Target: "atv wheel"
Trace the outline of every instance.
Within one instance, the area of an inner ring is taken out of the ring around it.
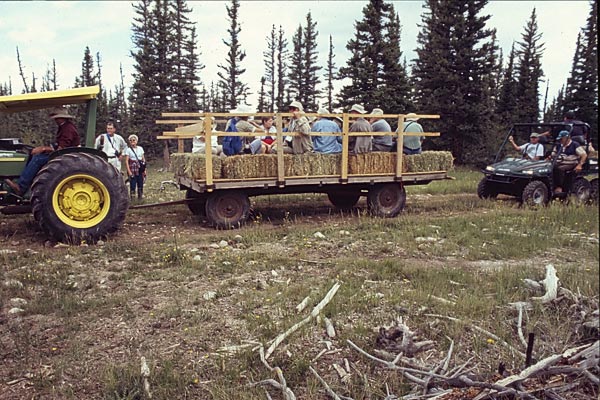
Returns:
[[[361,196],[360,192],[347,192],[341,191],[343,192],[329,192],[327,193],[329,201],[337,208],[343,210],[349,210],[353,208],[356,204]]]
[[[488,181],[487,178],[483,178],[479,183],[477,187],[477,194],[479,198],[484,199],[494,199],[496,198],[498,194],[494,187],[493,188],[493,184]]]
[[[248,219],[250,210],[250,203],[247,194],[241,191],[224,191],[222,192],[213,192],[207,197],[206,204],[206,212],[207,218],[216,228],[229,229],[235,228],[240,226]]]
[[[549,194],[548,187],[542,182],[537,180],[531,182],[527,184],[523,190],[522,195],[522,202],[530,206],[539,206],[546,205],[549,200]]]
[[[570,194],[570,200],[578,204],[584,204],[588,202],[590,198],[591,190],[591,186],[589,181],[582,177],[578,177],[580,178],[576,178],[571,187]]]
[[[591,181],[590,186],[590,201],[596,204],[597,204],[599,200],[599,196],[598,189],[599,191],[598,184],[598,178],[596,178]]]
[[[406,200],[406,193],[404,188],[402,185],[395,183],[390,183],[388,184],[380,184],[369,190],[367,201],[368,208],[372,215],[387,218],[391,218],[397,216],[404,208]]]
[[[71,153],[59,156],[49,161],[38,173],[31,187],[31,199],[34,218],[45,232],[55,239],[76,243],[83,241],[94,242],[120,228],[124,220],[129,204],[126,186],[120,174],[114,167],[98,156],[84,153]]]
[[[191,189],[187,189],[186,194],[186,199],[196,199],[193,201],[187,202],[187,205],[190,211],[195,215],[202,216],[206,216],[206,195],[197,192]]]

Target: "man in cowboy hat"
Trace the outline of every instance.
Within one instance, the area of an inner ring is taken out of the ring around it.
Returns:
[[[356,154],[361,153],[372,152],[372,135],[367,136],[350,136],[349,141],[349,151]],[[349,132],[372,132],[371,125],[362,117],[357,118],[353,118],[353,122],[349,129]],[[350,114],[364,114],[367,112],[362,105],[354,104],[350,110]]]
[[[389,123],[379,116],[384,114],[383,110],[379,108],[374,108],[370,114],[371,118],[369,120],[373,132],[392,132]],[[383,136],[373,136],[373,151],[386,152],[390,152],[392,148],[393,142],[392,135],[387,135]]]
[[[40,146],[36,147],[31,150],[31,158],[22,172],[17,184],[11,180],[6,179],[5,182],[16,194],[21,195],[25,194],[31,185],[37,173],[48,161],[51,152],[69,147],[78,147],[80,144],[80,138],[76,128],[71,121],[74,117],[68,113],[66,109],[62,108],[57,108],[50,111],[49,117],[55,121],[58,126],[56,137],[56,142],[48,146]]]
[[[341,142],[341,136],[313,136],[314,152],[319,153],[328,154],[339,153],[342,151]],[[319,132],[336,133],[341,131],[338,125],[329,118],[323,116],[330,113],[325,107],[321,107],[317,112],[319,115],[318,119],[312,126],[312,132]]]
[[[423,151],[421,146],[424,138],[423,136],[404,136],[403,141],[403,154],[410,155],[419,154]],[[403,125],[403,132],[408,133],[424,133],[422,126],[417,122],[419,119],[415,113],[408,113],[405,118],[405,121]]]
[[[291,148],[286,142],[282,147],[284,153],[291,154],[300,154],[313,152],[313,143],[310,134],[310,125],[307,118],[304,115],[303,105],[297,101],[292,101],[288,107],[289,112],[292,114],[288,128],[288,132],[296,134],[292,138]],[[275,145],[271,151],[273,153],[277,151]]]

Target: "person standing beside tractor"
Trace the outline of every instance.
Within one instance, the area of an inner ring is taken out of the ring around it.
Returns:
[[[99,135],[95,141],[95,148],[102,151],[107,155],[109,164],[113,165],[121,173],[121,161],[127,145],[123,137],[116,133],[116,128],[113,122],[108,122],[106,126],[106,133]]]
[[[146,170],[146,164],[143,147],[137,145],[138,141],[138,135],[130,135],[128,138],[130,144],[126,149],[124,153],[127,170],[130,184],[130,195],[132,199],[135,195],[136,189],[137,187],[137,195],[138,199],[143,199],[143,191],[144,179],[147,175]]]
[[[56,142],[48,146],[40,146],[36,147],[31,150],[31,158],[21,173],[17,184],[9,179],[5,179],[5,183],[18,195],[24,195],[28,190],[37,174],[48,161],[51,153],[55,151],[70,147],[76,147],[80,146],[80,138],[75,126],[71,121],[74,117],[68,113],[66,109],[62,108],[53,109],[49,114],[49,118],[53,119],[58,126],[56,137]]]
[[[516,151],[520,152],[524,158],[535,161],[543,159],[544,155],[544,147],[539,141],[539,133],[533,132],[530,136],[530,142],[519,146],[515,142],[513,136],[509,136],[508,140]]]

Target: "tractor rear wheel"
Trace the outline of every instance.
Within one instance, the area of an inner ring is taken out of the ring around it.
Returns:
[[[126,186],[119,172],[105,160],[95,155],[84,153],[69,153],[52,158],[38,173],[31,187],[31,199],[34,218],[45,232],[56,240],[78,243],[85,241],[93,243],[120,228],[124,220],[129,204]]]
[[[236,228],[243,224],[248,219],[250,212],[250,202],[247,194],[242,191],[230,190],[232,191],[220,191],[211,193],[207,198],[206,203],[206,215],[208,220],[215,228],[226,229],[231,229]]]
[[[543,206],[547,204],[549,200],[549,191],[547,185],[541,181],[536,180],[528,183],[523,190],[522,195],[522,202],[527,205],[535,207],[539,206]]]
[[[404,208],[406,201],[406,193],[404,188],[401,184],[395,183],[389,183],[387,184],[380,184],[369,190],[367,201],[369,211],[375,216],[387,218],[392,218],[397,216]]]

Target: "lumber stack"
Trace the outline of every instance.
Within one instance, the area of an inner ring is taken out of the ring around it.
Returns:
[[[273,178],[277,176],[277,156],[273,154],[261,155],[239,155],[222,158],[213,157],[213,178],[238,179]],[[341,175],[341,154],[327,154],[312,153],[297,155],[284,155],[284,175],[290,177],[332,176]],[[373,174],[386,174],[395,173],[397,153],[379,152],[366,153],[348,156],[348,173],[352,175]],[[450,152],[440,151],[426,151],[418,155],[403,156],[403,172],[419,172],[444,171],[452,169],[453,158]],[[178,153],[171,156],[171,170],[178,176],[185,176],[198,180],[206,179],[205,164],[205,158],[204,154]]]

